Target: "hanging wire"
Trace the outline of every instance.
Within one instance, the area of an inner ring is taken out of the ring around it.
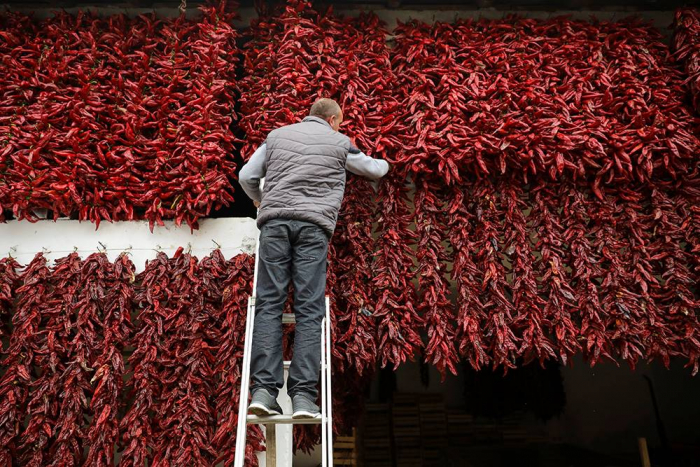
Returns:
[[[184,15],[186,12],[187,5],[186,0],[181,0],[178,10]]]

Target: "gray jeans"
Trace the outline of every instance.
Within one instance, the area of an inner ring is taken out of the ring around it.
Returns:
[[[288,296],[288,288],[291,280],[294,288],[294,310],[296,321],[292,362],[289,370],[287,391],[290,396],[303,392],[316,400],[321,354],[321,325],[325,312],[325,293],[328,243],[329,239],[324,231],[315,224],[299,220],[273,219],[262,225],[260,239],[257,292],[251,366],[252,389],[265,388],[276,396],[283,385],[282,319],[283,309]]]

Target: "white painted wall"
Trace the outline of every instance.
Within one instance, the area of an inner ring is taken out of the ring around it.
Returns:
[[[227,259],[242,253],[254,253],[258,232],[254,219],[244,218],[200,219],[200,229],[193,232],[185,225],[178,227],[171,221],[166,221],[164,227],[155,227],[152,234],[147,221],[119,222],[113,223],[103,222],[97,231],[92,223],[65,219],[53,220],[41,220],[35,223],[24,221],[11,221],[0,225],[0,255],[14,257],[23,265],[28,264],[38,252],[44,252],[47,259],[54,260],[76,251],[84,258],[94,252],[105,251],[110,259],[114,260],[118,255],[125,251],[129,252],[137,270],[142,271],[145,267],[146,260],[154,258],[159,250],[171,255],[181,246],[191,249],[192,253],[201,259],[219,247]]]

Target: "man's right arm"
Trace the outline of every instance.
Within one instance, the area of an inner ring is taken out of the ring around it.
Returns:
[[[239,174],[239,181],[246,194],[254,201],[260,203],[262,195],[260,188],[260,181],[265,175],[266,145],[264,142],[254,153],[246,164],[242,168]]]
[[[385,175],[389,170],[389,163],[382,159],[376,159],[368,156],[363,153],[352,144],[346,160],[346,169],[354,174],[359,175],[371,180],[376,181]]]

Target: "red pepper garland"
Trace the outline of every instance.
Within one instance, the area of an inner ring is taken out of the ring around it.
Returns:
[[[146,306],[141,315],[146,325],[136,334],[134,357],[134,380],[137,391],[135,404],[124,418],[127,446],[122,462],[126,465],[136,464],[142,459],[151,458],[154,465],[210,465],[216,457],[210,444],[214,428],[214,411],[207,397],[213,390],[213,357],[203,335],[212,324],[202,309],[204,305],[203,281],[206,277],[195,258],[180,249],[168,260],[162,252],[154,263],[150,263],[143,275],[142,291],[137,296],[137,300]],[[142,410],[150,406],[157,416],[152,419]]]
[[[230,180],[236,168],[230,156],[234,138],[230,127],[236,116],[233,112],[238,35],[229,23],[234,15],[212,7],[204,7],[202,19],[196,22],[182,18],[162,21],[142,16],[129,21],[122,16],[100,19],[80,12],[76,17],[63,13],[36,25],[17,15],[2,18],[7,25],[0,53],[9,70],[0,90],[0,135],[4,135],[0,153],[0,207],[18,218],[34,219],[33,208],[51,208],[55,217],[73,214],[99,224],[100,220],[148,219],[152,225],[167,217],[194,227],[198,218],[232,201]]]
[[[81,436],[81,426],[75,424],[76,419],[69,410],[62,410],[64,401],[70,405],[73,400],[80,399],[83,388],[78,380],[71,381],[70,374],[79,363],[70,359],[71,335],[71,306],[80,283],[80,257],[74,253],[57,261],[51,272],[52,293],[45,297],[45,307],[41,313],[45,320],[36,343],[37,363],[42,371],[32,383],[27,409],[30,418],[27,426],[20,436],[20,453],[19,460],[21,464],[34,466],[53,465],[54,461],[61,465],[74,465],[82,462],[82,449],[72,435]],[[66,450],[65,442],[74,446],[72,451]]]
[[[696,9],[686,8],[681,8],[676,11],[673,25],[674,31],[672,41],[672,49],[676,58],[684,64],[695,110],[700,113],[700,11]]]
[[[530,240],[522,237],[519,241],[528,245],[528,257],[533,259],[532,267],[538,269],[534,272],[539,279],[538,284],[543,303],[541,311],[553,340],[553,349],[564,364],[568,363],[573,355],[581,350],[578,327],[574,317],[579,314],[579,306],[574,295],[572,276],[569,270],[572,266],[568,261],[567,244],[565,237],[566,233],[564,225],[565,216],[569,216],[569,201],[566,196],[558,196],[557,190],[550,183],[540,180],[537,185],[531,189],[527,200],[519,199],[520,204],[518,216],[521,229],[530,230],[522,222],[532,218],[532,230],[536,231],[537,241],[533,248],[533,252],[529,250]],[[528,218],[522,217],[522,211],[532,205],[532,211]],[[538,251],[542,257],[539,261],[534,261],[534,251]],[[511,193],[517,189],[514,183]]]
[[[16,260],[12,258],[2,258],[0,261],[0,340],[3,340],[11,334],[9,327],[12,315],[11,311],[14,301],[16,288],[18,287],[19,279],[17,271],[20,267]],[[0,357],[4,357],[5,349],[3,345],[0,345]]]
[[[390,364],[395,368],[409,360],[413,360],[422,343],[417,331],[424,323],[423,318],[419,316],[416,310],[417,300],[412,280],[415,274],[413,270],[412,252],[409,245],[415,240],[415,234],[409,227],[411,218],[408,206],[407,191],[405,184],[405,174],[395,174],[388,175],[388,179],[381,184],[379,195],[382,200],[378,221],[379,227],[379,248],[376,253],[375,274],[373,282],[376,294],[375,299],[379,358],[382,368]]]
[[[439,183],[420,176],[416,181],[416,194],[414,199],[416,231],[419,237],[416,255],[418,262],[418,280],[420,293],[418,311],[425,321],[428,335],[428,341],[425,351],[425,361],[436,366],[444,381],[447,371],[456,375],[459,359],[455,345],[455,337],[454,312],[449,297],[449,284],[444,273],[449,259],[442,245],[446,219],[441,201],[438,196],[444,199]]]
[[[626,239],[616,231],[617,210],[619,209],[618,198],[608,195],[604,201],[596,200],[590,203],[588,215],[592,222],[592,229],[588,230],[593,239],[592,246],[601,254],[602,281],[599,291],[606,329],[612,342],[620,356],[634,367],[638,357],[644,356],[643,329],[638,298],[631,287],[629,274],[633,269],[629,260],[629,253]]]
[[[674,190],[667,186],[656,186],[651,193],[651,211],[648,216],[649,222],[645,231],[651,237],[648,249],[652,263],[655,267],[655,275],[656,283],[651,284],[649,294],[660,309],[662,329],[656,331],[664,338],[675,343],[673,348],[678,350],[677,354],[689,359],[688,366],[692,367],[693,374],[697,374],[700,367],[700,325],[696,311],[700,305],[700,299],[693,289],[698,283],[699,270],[697,266],[697,249],[700,229],[700,217],[696,211],[700,201],[700,190],[690,188],[686,194],[682,189]],[[668,356],[662,354],[661,356],[667,363]],[[692,183],[698,186],[697,177]]]
[[[653,192],[635,187],[620,188],[618,197],[623,198],[628,202],[622,204],[620,219],[616,225],[623,227],[621,234],[629,243],[627,250],[630,254],[630,287],[638,296],[636,301],[639,303],[644,343],[646,348],[644,359],[658,358],[668,367],[672,356],[679,355],[678,343],[673,335],[673,325],[662,305],[656,301],[654,290],[659,290],[660,285],[657,278],[665,272],[666,268],[654,260],[654,229],[652,225],[654,216],[653,209]]]
[[[224,275],[213,267],[205,270],[206,263],[199,264],[197,259],[179,248],[169,261],[169,286],[165,301],[155,307],[155,311],[162,317],[163,338],[159,346],[159,371],[160,395],[155,419],[157,426],[154,436],[153,465],[165,466],[212,465],[216,455],[210,444],[213,435],[215,414],[210,399],[214,386],[214,366],[215,358],[206,337],[212,325],[210,310],[206,305],[205,282],[217,282],[216,273]]]
[[[523,212],[528,207],[518,181],[502,178],[498,186],[504,221],[504,257],[510,264],[511,284],[512,282],[511,299],[517,313],[512,327],[516,329],[521,339],[521,345],[518,352],[526,364],[537,359],[541,365],[548,359],[557,357],[552,342],[547,332],[551,326],[551,315],[560,310],[547,310],[544,306],[545,301],[540,297],[534,264],[533,246],[530,241],[526,217]],[[541,250],[542,262],[553,261],[547,257],[549,252],[546,246],[547,238],[544,239]]]
[[[515,334],[514,318],[517,311],[509,299],[512,293],[512,285],[508,282],[505,269],[502,263],[502,254],[503,244],[499,242],[503,216],[499,208],[496,189],[492,182],[485,179],[476,180],[473,194],[476,206],[475,243],[476,252],[474,262],[484,273],[481,289],[481,301],[487,320],[482,331],[487,340],[494,368],[503,365],[504,369],[515,368],[518,354],[518,338]]]
[[[336,335],[333,347],[334,365],[338,366],[338,373],[352,370],[345,367],[345,361],[359,377],[373,370],[378,352],[375,333],[376,325],[374,314],[376,308],[373,303],[371,286],[372,274],[372,256],[374,249],[374,240],[372,236],[372,224],[374,220],[375,206],[373,200],[374,194],[368,184],[357,177],[350,177],[341,211],[333,240],[334,254],[330,256],[331,266],[339,272],[338,282],[343,285],[338,288],[339,292],[334,298],[339,302],[338,326],[340,331]]]
[[[115,260],[114,264],[108,263],[103,256],[91,264],[96,267],[105,267],[106,283],[101,295],[102,308],[99,316],[101,327],[100,339],[95,345],[95,353],[98,357],[90,364],[94,371],[91,375],[90,382],[92,389],[90,407],[93,417],[85,432],[86,443],[89,447],[85,463],[94,466],[114,466],[115,449],[119,441],[119,421],[124,407],[123,390],[125,373],[124,354],[126,345],[132,333],[131,316],[133,308],[135,273],[134,265],[126,254],[122,254]]]
[[[129,344],[134,349],[128,361],[133,373],[125,388],[128,398],[133,401],[120,423],[120,429],[124,448],[119,466],[137,466],[153,460],[152,453],[156,446],[157,425],[150,414],[157,412],[162,394],[162,382],[159,377],[162,354],[162,344],[165,339],[165,320],[169,317],[163,305],[167,303],[169,296],[174,290],[171,285],[171,262],[164,253],[159,253],[155,259],[147,262],[145,270],[138,275],[135,301],[140,310],[134,335]]]
[[[57,282],[56,292],[60,295],[60,301],[53,312],[64,321],[64,328],[57,331],[57,341],[62,342],[65,354],[61,356],[66,366],[60,377],[61,393],[57,399],[58,411],[56,422],[55,439],[48,451],[52,453],[51,465],[76,465],[84,462],[83,453],[87,445],[87,427],[84,420],[89,408],[87,400],[95,395],[90,381],[95,373],[95,366],[105,332],[103,317],[109,303],[107,293],[112,287],[113,266],[104,253],[94,254],[82,261],[76,252],[57,262],[53,272]],[[108,419],[115,424],[117,406],[110,418],[111,407],[106,407],[98,414],[91,414],[99,426]],[[103,454],[102,465],[112,464],[114,447],[110,445]],[[112,441],[118,440],[113,436]]]
[[[20,445],[24,422],[32,389],[34,366],[38,365],[48,371],[47,356],[38,353],[47,337],[39,333],[39,329],[44,326],[48,318],[45,313],[48,303],[48,298],[53,290],[53,285],[50,281],[51,273],[42,254],[37,254],[33,261],[20,273],[19,286],[14,292],[17,299],[12,320],[13,329],[9,345],[3,359],[2,366],[6,369],[0,381],[0,464],[5,465],[13,465],[13,459],[19,459],[21,454]],[[43,434],[43,440],[52,435],[50,431]]]
[[[592,366],[603,358],[614,359],[613,354],[612,342],[606,333],[605,323],[601,314],[602,306],[600,302],[597,286],[602,279],[602,263],[601,252],[595,250],[588,237],[590,231],[588,204],[592,201],[581,191],[570,185],[561,185],[561,189],[558,195],[559,199],[569,198],[567,204],[568,209],[564,211],[565,229],[565,239],[569,247],[570,257],[568,262],[572,270],[572,278],[575,284],[574,293],[578,306],[580,325],[580,332],[584,354]]]
[[[484,271],[478,268],[472,255],[476,248],[476,240],[474,234],[474,227],[476,223],[476,216],[472,208],[474,203],[472,186],[465,183],[461,185],[453,185],[450,194],[448,207],[449,223],[449,239],[454,252],[453,256],[454,260],[451,276],[456,283],[457,297],[457,330],[456,341],[460,356],[466,359],[474,369],[478,370],[490,363],[491,358],[487,353],[487,343],[482,330],[487,317],[480,296],[480,287],[484,280]]]

